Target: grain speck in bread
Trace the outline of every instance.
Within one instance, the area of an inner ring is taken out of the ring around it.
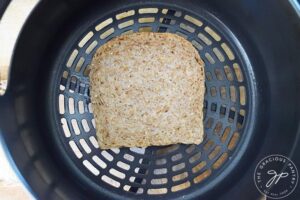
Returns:
[[[145,147],[153,145],[165,145],[177,143],[182,143],[189,144],[193,143],[198,144],[203,140],[203,120],[204,78],[204,65],[197,51],[190,42],[183,38],[174,34],[168,33],[150,33],[144,32],[125,35],[113,39],[102,46],[96,51],[91,64],[90,80],[91,92],[91,100],[96,124],[97,136],[99,144],[102,149],[121,147]]]

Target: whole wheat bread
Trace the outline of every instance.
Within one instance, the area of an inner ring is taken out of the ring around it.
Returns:
[[[203,139],[203,102],[205,89],[204,84],[204,64],[197,51],[189,41],[177,35],[169,33],[150,33],[144,32],[120,36],[111,40],[99,48],[94,55],[91,65],[90,77],[91,95],[91,100],[96,124],[97,136],[99,144],[102,149],[121,147],[145,147],[153,145],[165,145],[177,143],[192,143],[199,144]]]

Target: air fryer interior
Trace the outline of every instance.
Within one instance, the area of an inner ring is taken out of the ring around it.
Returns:
[[[179,7],[152,3],[151,5],[134,4],[121,9],[117,9],[105,15],[98,13],[91,18],[91,22],[86,23],[73,33],[67,41],[63,50],[65,57],[56,63],[57,73],[53,74],[53,80],[49,86],[52,97],[49,103],[50,112],[54,115],[53,132],[53,137],[59,137],[67,155],[84,175],[91,179],[84,184],[89,185],[92,181],[97,184],[98,190],[104,188],[124,196],[139,196],[146,198],[155,195],[170,196],[185,194],[185,190],[201,192],[209,182],[221,174],[225,167],[230,164],[230,159],[239,148],[235,148],[245,141],[245,137],[252,132],[245,132],[247,120],[251,118],[252,112],[248,107],[253,103],[251,95],[253,88],[251,81],[255,80],[251,73],[250,65],[246,56],[234,37],[224,25],[211,15],[203,10],[199,10],[200,16]],[[100,150],[96,140],[95,121],[93,117],[89,91],[89,64],[97,48],[112,38],[122,34],[127,34],[138,31],[169,32],[178,34],[189,40],[198,50],[205,63],[207,91],[204,106],[205,139],[201,145],[173,145],[165,147],[133,148],[126,148],[106,150]]]
[[[226,2],[210,1],[131,1],[42,1],[29,18],[18,41],[12,65],[11,78],[6,96],[0,100],[5,113],[12,113],[3,122],[4,131],[12,133],[4,135],[16,163],[25,179],[37,196],[43,199],[68,199],[115,198],[124,199],[136,198],[140,199],[211,198],[222,197],[222,199],[242,198],[247,193],[250,200],[259,197],[259,193],[255,188],[252,177],[256,162],[265,155],[273,153],[290,154],[295,141],[299,111],[297,90],[299,86],[296,81],[299,76],[299,69],[294,66],[300,61],[294,49],[300,46],[297,40],[297,27],[293,26],[292,9],[287,2],[269,3],[265,2],[231,1]],[[179,144],[162,147],[128,148],[100,150],[96,140],[95,127],[89,93],[89,64],[97,48],[116,36],[142,31],[167,32],[178,34],[190,41],[198,51],[205,63],[206,89],[204,108],[205,140],[199,145],[187,145]],[[273,19],[280,24],[285,31],[278,32]],[[262,11],[265,6],[269,7],[270,13]],[[289,52],[283,51],[289,46]],[[277,39],[284,37],[284,42]]]

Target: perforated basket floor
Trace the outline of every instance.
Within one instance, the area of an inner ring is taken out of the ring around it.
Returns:
[[[68,47],[65,60],[57,66],[60,70],[57,79],[55,104],[56,108],[56,120],[60,130],[54,133],[63,145],[66,153],[71,159],[75,168],[79,169],[88,180],[85,184],[92,184],[101,191],[109,191],[124,197],[153,198],[153,196],[168,197],[199,191],[212,180],[221,174],[230,162],[231,158],[238,150],[246,133],[244,129],[249,117],[249,107],[251,101],[249,81],[245,58],[239,45],[231,32],[219,21],[214,17],[203,11],[199,15],[171,6],[167,7],[153,4],[153,7],[146,7],[132,6],[123,10],[119,10],[99,19],[86,30],[82,30],[81,35],[72,46]],[[184,37],[192,43],[198,50],[201,57],[205,61],[206,83],[206,90],[204,110],[205,140],[199,145],[186,145],[178,144],[164,147],[128,148],[105,150],[100,150],[96,140],[95,125],[89,94],[89,65],[93,55],[98,47],[114,37],[138,31],[169,32],[175,33]]]

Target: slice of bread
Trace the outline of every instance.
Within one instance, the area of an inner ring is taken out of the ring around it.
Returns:
[[[102,46],[96,51],[91,64],[90,80],[91,92],[91,100],[96,124],[97,136],[99,144],[102,149],[121,147],[145,147],[153,145],[167,145],[177,143],[183,143],[188,144],[192,143],[199,144],[203,139],[203,102],[205,89],[204,82],[204,64],[197,51],[189,41],[177,35],[169,33],[148,33],[144,32],[125,35],[113,39]]]

